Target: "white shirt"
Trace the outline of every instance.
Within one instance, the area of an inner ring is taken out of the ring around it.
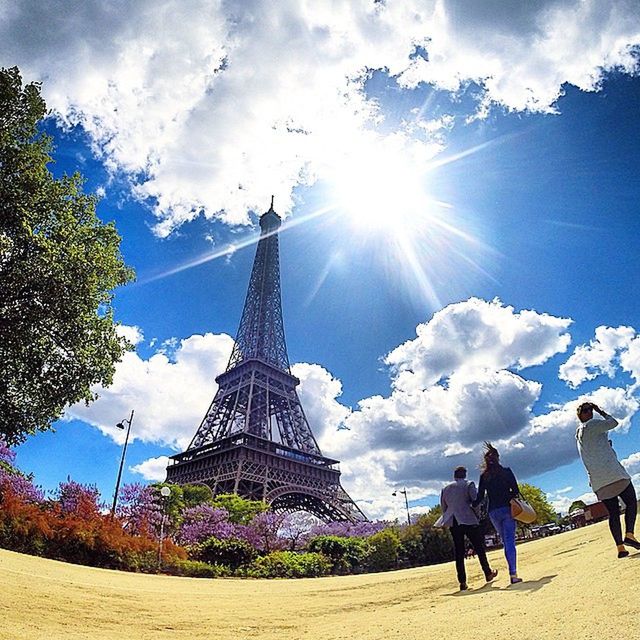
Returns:
[[[595,493],[603,487],[619,480],[631,478],[619,461],[608,439],[608,431],[615,428],[618,424],[617,420],[605,413],[605,419],[593,418],[579,425],[576,431],[577,446],[579,454],[587,471],[591,487]]]

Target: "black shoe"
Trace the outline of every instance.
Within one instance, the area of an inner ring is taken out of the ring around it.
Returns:
[[[629,552],[626,550],[622,550],[618,552],[618,558],[624,558],[628,556],[629,556]]]
[[[486,574],[485,573],[486,582],[488,583],[492,581],[496,578],[498,574],[498,570],[493,570]]]
[[[625,537],[623,544],[627,546],[631,546],[633,548],[637,550],[640,550],[640,542],[637,541],[630,538]]]
[[[464,591],[468,590],[468,586],[467,583],[460,583],[460,591]]]

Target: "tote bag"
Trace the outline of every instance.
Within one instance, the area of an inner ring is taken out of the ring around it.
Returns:
[[[537,519],[537,514],[531,505],[521,497],[516,498],[512,498],[510,502],[511,508],[511,514],[514,519],[526,524],[532,523]]]

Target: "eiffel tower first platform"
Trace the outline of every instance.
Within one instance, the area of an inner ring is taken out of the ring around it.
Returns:
[[[241,319],[234,346],[226,371],[217,377],[218,390],[201,424],[186,451],[170,457],[166,481],[177,484],[198,483],[208,485],[214,494],[235,493],[246,498],[266,501],[275,512],[307,511],[325,521],[363,521],[366,517],[341,486],[338,461],[323,456],[310,428],[296,390],[300,381],[291,374],[285,340],[281,301],[278,234],[282,219],[274,212],[272,199],[271,208],[259,219],[261,231]]]

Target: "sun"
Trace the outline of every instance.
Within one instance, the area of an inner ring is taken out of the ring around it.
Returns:
[[[420,161],[405,148],[392,144],[370,143],[345,153],[335,167],[330,181],[333,201],[336,209],[356,231],[370,233],[383,232],[406,233],[425,223],[433,206],[428,195],[425,163]]]

